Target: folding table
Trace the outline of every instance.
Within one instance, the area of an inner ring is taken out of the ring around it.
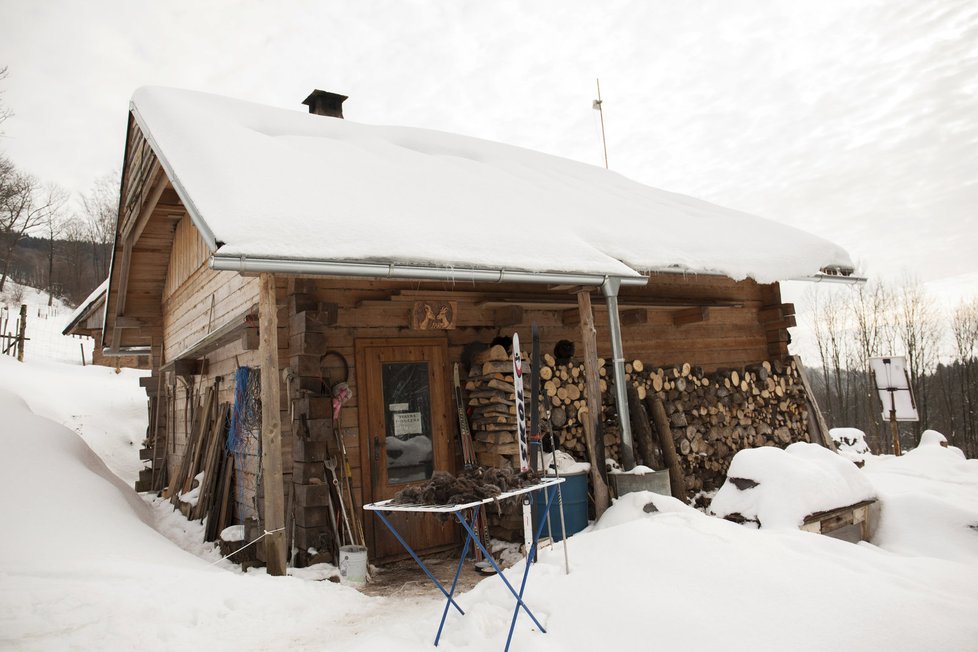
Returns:
[[[547,478],[536,484],[516,490],[504,492],[494,497],[457,505],[394,504],[391,499],[365,505],[364,510],[373,511],[447,599],[433,645],[438,646],[450,606],[464,616],[464,611],[454,599],[457,583],[471,543],[475,543],[514,597],[516,604],[505,647],[508,652],[519,612],[521,607],[541,631],[546,634],[545,629],[530,610],[523,600],[529,570],[534,560],[537,543],[547,519],[543,517],[534,533],[533,545],[528,553],[520,589],[516,591],[480,540],[474,529],[479,510],[486,504],[546,489],[547,501],[543,514],[549,516],[551,505],[557,493],[556,485],[563,482],[564,478]],[[453,514],[465,530],[467,535],[460,559],[450,590],[446,589],[434,576],[389,520],[384,516],[384,512],[427,513]],[[468,520],[464,517],[463,512],[472,509],[472,516]]]

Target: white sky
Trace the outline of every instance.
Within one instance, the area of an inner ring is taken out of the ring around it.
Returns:
[[[496,140],[601,165],[599,116],[591,107],[596,76],[601,78],[611,168],[643,183],[692,195],[798,226],[844,245],[867,274],[894,278],[907,271],[957,297],[978,292],[978,3],[972,0],[920,1],[737,1],[475,2],[461,1],[255,2],[31,1],[0,0],[0,65],[11,68],[1,98],[17,115],[6,123],[0,147],[23,168],[75,191],[85,191],[95,178],[121,166],[128,99],[138,85],[161,84],[201,90],[304,111],[301,101],[313,87],[347,94],[346,118],[368,123],[421,126]]]

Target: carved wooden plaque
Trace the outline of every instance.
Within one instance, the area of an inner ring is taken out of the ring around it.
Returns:
[[[435,300],[433,301],[416,301],[413,306],[412,315],[412,328],[416,330],[455,330],[457,309],[457,301],[451,301]]]

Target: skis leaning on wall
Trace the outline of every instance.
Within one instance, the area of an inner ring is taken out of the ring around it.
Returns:
[[[459,364],[455,362],[453,380],[454,396],[456,404],[464,468],[469,469],[477,465],[472,436],[465,405],[462,387],[460,381]],[[490,545],[488,527],[485,511],[480,509],[477,520],[473,526],[484,546],[488,550]],[[483,572],[490,573],[494,572],[491,565],[483,559],[482,551],[478,546],[474,546],[474,551],[477,569]]]
[[[525,401],[523,386],[523,363],[518,333],[513,334],[512,353],[514,376],[515,403],[517,418],[520,465],[521,472],[530,471],[529,446],[529,441],[526,424]],[[523,494],[522,515],[524,534],[524,554],[528,556],[533,543],[532,526],[532,514],[529,494]]]

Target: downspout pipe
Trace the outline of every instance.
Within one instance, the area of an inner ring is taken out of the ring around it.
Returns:
[[[635,460],[627,397],[624,361],[618,302],[618,294],[621,284],[621,278],[608,277],[601,286],[602,293],[605,298],[608,312],[612,353],[613,370],[615,382],[615,396],[621,436],[621,451],[624,470],[629,471],[635,467]]]

